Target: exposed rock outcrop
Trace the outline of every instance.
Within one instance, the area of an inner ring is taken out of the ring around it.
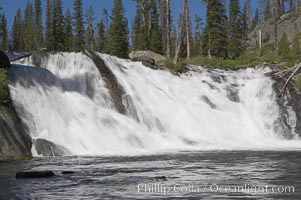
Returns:
[[[2,51],[0,51],[0,68],[4,68],[8,69],[10,66],[10,61],[7,55]]]
[[[12,105],[0,105],[0,161],[20,159],[24,159],[31,158],[31,139],[28,133],[28,130],[22,122],[20,118],[18,117],[16,112]]]
[[[106,84],[107,89],[108,88],[114,104],[118,112],[122,114],[125,114],[126,110],[124,104],[123,106],[122,97],[125,93],[124,91],[118,82],[116,78],[109,68],[106,65],[102,58],[93,52],[88,50],[87,49],[84,53],[91,59],[92,59],[94,63],[98,69]]]
[[[31,158],[31,139],[28,133],[27,127],[23,124],[21,120],[18,116],[11,101],[10,95],[8,89],[7,75],[7,71],[10,66],[10,62],[8,58],[5,53],[0,51],[0,66],[4,71],[1,78],[0,103],[0,161],[20,159]]]
[[[291,43],[295,38],[299,38],[299,36],[301,25],[301,16],[297,14],[292,12],[293,13],[288,13],[282,16],[281,17],[277,22],[277,38],[275,38],[275,33],[274,35],[275,29],[273,19],[270,19],[257,26],[254,31],[252,31],[249,35],[249,40],[250,46],[256,48],[259,44],[259,31],[261,31],[263,45],[267,44],[271,44],[275,43],[276,39],[280,42],[280,40],[284,34],[286,34],[288,42]]]
[[[165,66],[164,62],[166,59],[165,57],[161,55],[151,51],[147,50],[148,51],[134,51],[130,52],[129,57],[131,60],[136,61],[142,61],[143,64],[147,67],[149,67],[153,69],[162,69],[166,68],[166,64]]]
[[[70,154],[68,150],[65,148],[61,146],[57,145],[52,142],[45,139],[39,139],[41,138],[33,140],[33,144],[35,145],[35,148],[37,152],[39,155],[48,156],[61,156]]]
[[[278,98],[277,97],[277,102],[280,108],[281,116],[281,120],[283,123],[284,127],[287,127],[288,131],[282,134],[285,134],[283,135],[290,138],[293,136],[290,132],[294,132],[300,136],[301,136],[301,103],[300,105],[301,100],[301,96],[299,91],[295,88],[294,84],[290,82],[287,86],[286,90],[283,96]],[[276,78],[275,84],[274,82],[273,88],[276,93],[279,93],[280,89],[284,86],[282,80],[277,80]],[[290,113],[289,110],[294,111],[294,113]]]

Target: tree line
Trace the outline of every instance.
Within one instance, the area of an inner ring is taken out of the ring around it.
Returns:
[[[181,58],[188,58],[199,55],[224,59],[236,59],[244,52],[247,46],[249,32],[255,29],[256,25],[262,21],[276,16],[278,18],[285,13],[285,7],[289,7],[290,11],[300,9],[301,5],[300,0],[259,0],[260,8],[253,13],[251,9],[251,1],[247,0],[241,5],[239,0],[230,0],[227,6],[224,0],[202,0],[206,8],[206,22],[198,14],[192,19],[190,12],[190,0],[184,0],[177,22],[172,18],[171,7],[172,0],[134,0],[136,4],[136,13],[130,31],[125,13],[124,2],[120,0],[115,0],[111,15],[107,9],[103,9],[100,19],[97,19],[92,6],[84,10],[82,0],[74,0],[72,10],[68,9],[64,12],[62,0],[47,0],[45,11],[42,9],[41,0],[34,0],[34,3],[28,2],[23,12],[20,8],[16,12],[11,30],[7,29],[7,20],[3,10],[0,15],[0,46],[2,50],[9,50],[32,51],[45,48],[50,51],[80,51],[85,48],[126,58],[130,50],[151,50],[174,59],[175,64]],[[46,18],[44,25],[42,18],[44,11]]]

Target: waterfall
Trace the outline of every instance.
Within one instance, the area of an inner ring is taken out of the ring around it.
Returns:
[[[126,110],[126,114],[120,114],[115,108],[104,80],[92,60],[82,53],[55,53],[43,58],[39,67],[34,67],[32,57],[23,59],[12,65],[9,74],[11,95],[18,113],[29,128],[31,137],[45,139],[65,148],[73,155],[130,155],[193,150],[229,150],[264,149],[268,150],[291,149],[300,149],[301,143],[298,139],[286,139],[286,134],[295,134],[288,131],[294,129],[296,122],[294,111],[290,110],[288,118],[290,130],[281,118],[280,108],[276,101],[276,95],[272,88],[273,80],[264,75],[272,70],[268,68],[249,68],[237,71],[211,70],[196,66],[190,66],[190,70],[183,74],[176,76],[167,71],[151,69],[143,66],[141,62],[134,62],[103,54],[98,54],[105,62],[124,91],[122,100]]]

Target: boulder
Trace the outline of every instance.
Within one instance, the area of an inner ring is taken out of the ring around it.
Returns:
[[[0,51],[0,68],[6,68],[6,69],[10,67],[10,61],[7,55],[2,51]]]
[[[148,51],[133,51],[129,54],[129,58],[134,61],[142,61],[142,62],[144,65],[153,69],[162,69],[166,67],[166,66],[164,63],[164,62],[166,59],[165,57],[161,55],[151,51],[147,50]]]
[[[43,139],[37,138],[39,139],[34,139],[33,142],[34,145],[36,150],[39,155],[48,156],[61,156],[70,154],[68,150],[65,148],[59,145],[57,145],[52,142],[45,139]]]
[[[24,178],[40,178],[51,177],[55,176],[54,172],[52,171],[28,171],[26,172],[18,172],[16,173],[16,177],[17,179]]]
[[[74,174],[76,172],[72,171],[63,171],[62,173],[63,175]]]

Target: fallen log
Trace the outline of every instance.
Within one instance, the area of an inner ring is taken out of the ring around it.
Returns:
[[[283,70],[273,73],[270,76],[273,78],[279,78],[284,81],[284,83],[282,87],[277,95],[279,97],[280,97],[284,94],[288,84],[292,79],[294,76],[298,74],[301,68],[301,62],[293,67]]]

